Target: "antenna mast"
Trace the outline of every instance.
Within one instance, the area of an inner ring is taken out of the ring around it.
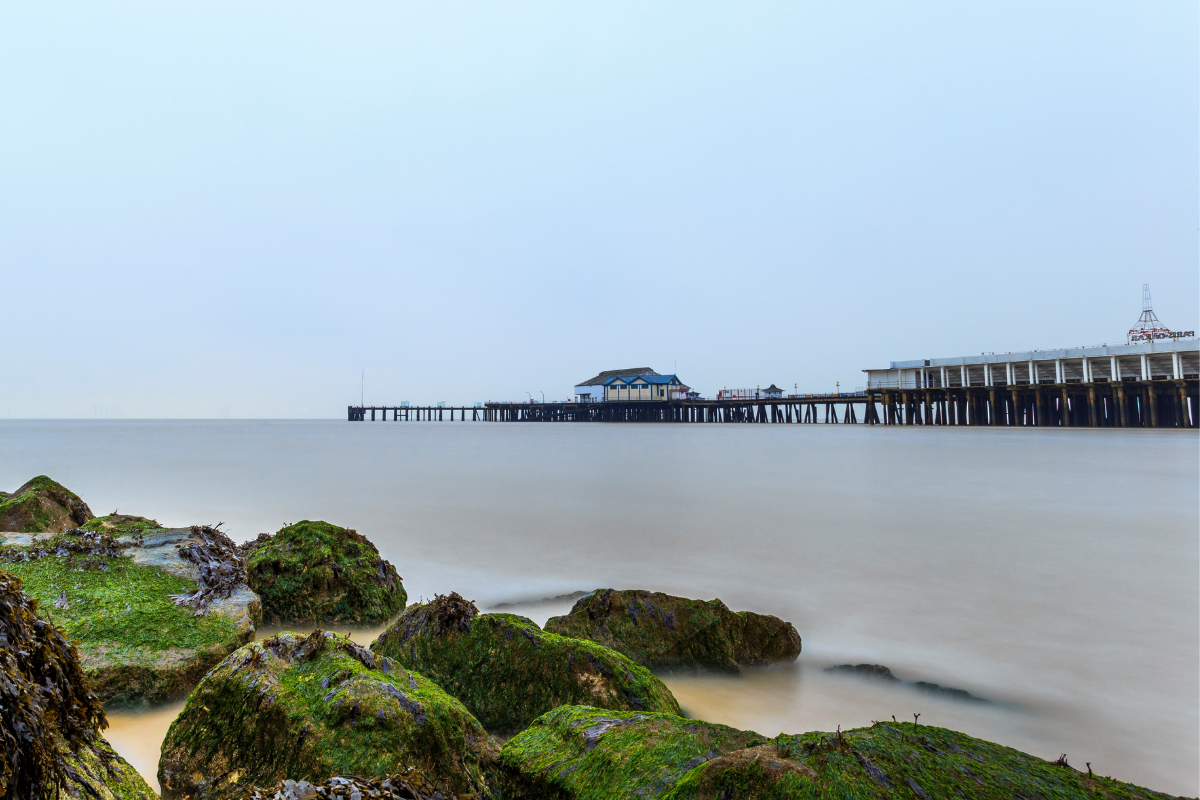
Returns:
[[[1172,339],[1193,337],[1195,332],[1175,332],[1165,327],[1158,319],[1153,311],[1149,284],[1143,284],[1143,291],[1142,312],[1136,324],[1128,331],[1127,338],[1128,343],[1166,339]]]

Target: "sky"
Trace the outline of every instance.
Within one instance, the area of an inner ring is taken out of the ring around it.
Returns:
[[[1175,329],[1200,329],[1200,11],[1193,0],[1158,2],[444,2],[32,2],[0,4],[0,331],[4,345],[0,417],[340,417],[360,398],[380,404],[567,398],[574,384],[604,369],[649,366],[705,392],[771,383],[819,392],[862,385],[862,370],[900,360],[1120,342],[1140,314],[1142,283],[1150,283],[1159,319]]]

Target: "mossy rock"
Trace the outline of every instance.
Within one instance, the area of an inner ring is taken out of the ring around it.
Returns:
[[[506,613],[479,614],[475,606],[454,593],[436,598],[432,603],[410,606],[371,646],[373,651],[392,657],[407,667],[427,675],[464,703],[489,731],[504,736],[525,728],[533,719],[558,706],[585,704],[604,708],[679,713],[679,706],[668,688],[647,670],[624,656],[595,643],[545,632],[529,619]]]
[[[701,601],[673,596],[658,592],[604,589],[580,598],[568,615],[549,618],[544,629],[561,635],[592,640],[624,654],[638,663],[653,669],[677,670],[705,669],[737,673],[740,665],[795,661],[801,650],[801,639],[792,624],[772,616],[747,612],[732,612],[721,600]]]
[[[137,771],[117,753],[105,739],[99,738],[94,742],[81,748],[76,753],[63,748],[64,761],[68,769],[63,795],[74,800],[158,800],[158,796]]]
[[[357,624],[386,622],[405,607],[407,596],[397,570],[379,555],[377,548],[365,537],[352,530],[321,521],[306,520],[285,527],[273,535],[264,534],[241,547],[247,561],[250,587],[262,597],[264,618],[272,622],[319,621]]]
[[[124,515],[92,519],[87,524],[87,533],[9,535],[0,550],[0,567],[24,580],[25,590],[40,602],[42,610],[78,647],[79,659],[93,691],[106,703],[159,702],[186,695],[212,666],[253,637],[260,620],[259,601],[241,579],[235,581],[224,597],[215,597],[202,608],[178,602],[201,592],[205,579],[200,566],[184,557],[191,549],[201,547],[209,535],[201,528],[164,529],[152,520]]]
[[[1010,800],[1014,797],[1111,800],[1164,798],[1168,795],[1073,769],[1064,760],[1054,762],[946,729],[922,725],[888,722],[835,734],[816,732],[796,736],[782,735],[766,743],[723,754],[696,767],[661,796],[666,800],[783,800],[787,798],[879,798],[970,798],[981,800]]]
[[[79,527],[93,518],[91,510],[83,500],[65,487],[45,475],[41,475],[32,479],[12,493],[0,492],[0,531],[23,533],[60,532]]]
[[[445,793],[416,770],[410,768],[405,772],[379,778],[364,778],[357,776],[337,776],[316,783],[286,780],[268,788],[250,787],[231,795],[231,800],[346,800],[357,797],[361,800],[450,800]]]
[[[620,798],[652,798],[660,796],[704,760],[766,742],[765,736],[717,724],[685,719],[672,714],[621,712],[582,706],[562,706],[546,714],[503,746],[497,781],[507,798],[546,798],[550,800],[616,800]]]
[[[414,768],[461,799],[491,796],[485,776],[494,766],[499,749],[481,725],[460,702],[427,678],[338,635],[319,630],[307,636],[286,633],[242,647],[215,667],[192,693],[163,742],[158,774],[164,798],[218,798],[231,792],[235,786],[268,786],[284,779],[320,781],[339,775],[383,777]]]

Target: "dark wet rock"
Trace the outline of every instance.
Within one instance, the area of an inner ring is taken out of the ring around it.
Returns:
[[[977,703],[989,703],[988,699],[972,694],[965,690],[949,687],[945,687],[935,683],[923,681],[918,681],[911,684],[914,688],[920,691],[937,695],[951,699]]]
[[[451,694],[459,698],[490,732],[505,736],[523,728],[540,715],[560,705],[584,704],[609,709],[679,713],[678,705],[667,687],[646,669],[626,657],[592,641],[573,639],[542,631],[528,618],[503,613],[479,614],[474,604],[453,593],[435,598],[431,603],[410,606],[372,645],[372,650],[396,659],[405,666],[430,677]]]
[[[666,800],[741,800],[800,797],[823,798],[980,798],[984,800],[1010,800],[1014,798],[1110,799],[1163,798],[1168,796],[1084,772],[950,730],[922,725],[890,722],[838,733],[815,732],[796,736],[782,735],[755,747],[725,753],[696,767],[660,796]]]
[[[38,602],[24,592],[20,580],[0,570],[0,753],[0,798],[47,800],[53,797],[88,797],[94,800],[150,800],[156,796],[132,767],[117,755],[99,733],[108,724],[99,699],[91,690],[74,646],[39,613]]]
[[[164,798],[217,798],[232,792],[234,786],[270,786],[291,778],[319,782],[336,776],[385,777],[413,767],[446,792],[462,797],[487,796],[489,790],[485,775],[493,767],[498,749],[481,725],[460,703],[427,678],[338,635],[317,630],[308,636],[286,633],[241,647],[208,673],[191,695],[163,742],[158,774]]]
[[[718,599],[702,601],[672,596],[657,592],[604,589],[579,599],[568,615],[550,618],[544,627],[548,631],[576,638],[590,639],[625,654],[635,661],[653,669],[709,669],[737,673],[739,666],[794,661],[801,651],[801,638],[791,624],[772,616],[746,612],[734,613]]]
[[[232,796],[237,800],[453,800],[454,795],[446,794],[417,771],[411,770],[381,778],[363,778],[355,776],[340,776],[313,783],[303,780],[298,781],[286,780],[266,789],[254,787]]]
[[[68,489],[45,475],[41,475],[32,479],[12,493],[0,492],[0,531],[23,533],[61,532],[83,525],[93,518],[93,514],[85,502]]]
[[[843,664],[824,669],[825,672],[882,680],[890,682],[900,682],[888,667],[876,664]]]
[[[562,706],[537,719],[531,726],[505,744],[501,752],[498,782],[506,797],[597,799],[659,797],[692,769],[724,753],[750,747],[767,740],[758,734],[663,713],[618,712],[582,706]]]
[[[377,548],[365,537],[352,530],[321,521],[305,521],[284,527],[274,535],[263,534],[242,546],[249,570],[249,585],[262,597],[264,618],[270,622],[320,621],[357,624],[386,622],[405,607],[407,596],[397,569],[379,555]]]
[[[93,690],[105,702],[162,701],[188,693],[212,665],[252,638],[260,618],[258,597],[246,586],[244,566],[236,547],[222,533],[206,526],[165,530],[152,520],[123,514],[91,519],[83,528],[60,533],[7,534],[0,550],[0,563],[25,581],[27,591],[43,604],[51,618],[78,644],[80,660]]]
[[[826,668],[824,672],[880,680],[891,683],[902,684],[917,690],[949,699],[961,700],[966,702],[989,703],[987,699],[972,694],[965,690],[949,687],[945,687],[938,684],[925,681],[903,682],[893,674],[889,668],[876,664],[860,664],[854,665],[845,664]]]

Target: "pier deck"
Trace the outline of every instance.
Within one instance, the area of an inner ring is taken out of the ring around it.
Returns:
[[[481,406],[349,406],[349,421],[415,421],[772,423],[781,424],[975,425],[1051,427],[1196,427],[1200,412],[1200,378],[1188,377],[1146,380],[1039,382],[981,386],[879,387],[856,393],[761,399],[598,402],[487,403]]]

